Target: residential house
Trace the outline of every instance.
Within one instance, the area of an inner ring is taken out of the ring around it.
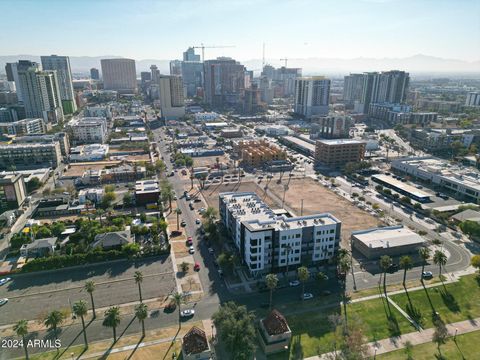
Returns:
[[[54,254],[57,237],[52,237],[50,238],[45,238],[36,240],[29,244],[25,244],[20,248],[20,252],[21,256],[28,257],[42,257]]]
[[[186,333],[182,340],[182,350],[183,360],[202,360],[211,359],[211,355],[212,355],[207,337],[204,331],[199,328],[194,326]]]
[[[133,242],[133,237],[129,226],[127,226],[124,231],[113,232],[109,232],[101,234],[96,235],[93,242],[91,246],[93,248],[101,247],[104,249],[110,249],[120,247],[126,244]]]

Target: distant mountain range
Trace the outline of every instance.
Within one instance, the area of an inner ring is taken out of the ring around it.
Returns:
[[[433,74],[438,73],[449,74],[480,74],[480,61],[469,62],[455,59],[447,59],[419,54],[413,56],[402,58],[357,58],[349,59],[327,58],[289,58],[287,66],[302,68],[304,75],[314,74],[341,75],[353,72],[380,71],[396,69],[403,70],[416,74]],[[105,55],[94,57],[83,56],[81,57],[71,56],[70,60],[73,72],[77,74],[88,73],[90,68],[94,67],[100,69],[100,59],[122,57]],[[137,72],[149,71],[150,65],[156,64],[162,73],[169,73],[169,60],[145,59],[136,61]],[[0,73],[4,72],[5,63],[18,61],[20,59],[26,59],[34,61],[40,61],[40,57],[35,55],[12,55],[8,56],[0,56]],[[249,69],[259,72],[262,67],[262,59],[251,59],[240,62]],[[266,59],[267,63],[277,67],[282,66],[283,62],[278,59]]]

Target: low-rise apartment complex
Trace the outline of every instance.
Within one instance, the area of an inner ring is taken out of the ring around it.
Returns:
[[[85,118],[80,118],[72,120],[69,124],[69,126],[71,133],[71,137],[72,141],[76,144],[95,143],[99,143],[101,144],[105,142],[107,138],[107,123],[106,118],[100,117],[87,117]]]
[[[240,141],[234,144],[233,149],[234,151],[241,159],[242,164],[247,167],[259,169],[263,168],[266,163],[273,161],[282,160],[286,160],[286,152],[281,149],[277,146],[265,140],[253,140],[249,141]]]
[[[317,140],[315,148],[315,163],[319,166],[324,166],[332,168],[340,167],[349,162],[358,162],[364,159],[366,143],[362,141],[350,139],[344,139],[340,140]]]
[[[12,122],[4,122],[0,123],[0,134],[14,135],[37,134],[44,133],[47,129],[43,118],[27,118],[29,119],[24,119]]]
[[[28,168],[51,167],[57,167],[62,160],[62,156],[59,142],[53,142],[51,143],[24,143],[0,145],[0,170],[9,170],[14,166],[20,169]]]
[[[248,267],[252,275],[258,275],[292,266],[293,267],[306,263],[320,263],[332,258],[339,246],[341,229],[341,222],[332,215],[328,213],[303,216],[289,216],[276,213],[253,192],[228,192],[219,194],[219,205],[221,220],[231,235],[239,251],[242,260]]]

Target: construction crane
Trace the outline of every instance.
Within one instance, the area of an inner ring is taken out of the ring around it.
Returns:
[[[205,60],[205,58],[204,51],[206,47],[208,49],[213,48],[229,48],[236,47],[231,45],[223,46],[205,46],[202,42],[200,46],[192,46],[192,48],[197,49],[201,49],[202,51],[202,62],[206,61]]]
[[[288,58],[284,58],[280,59],[280,61],[284,61],[285,62],[285,66],[283,67],[287,68],[287,66]]]

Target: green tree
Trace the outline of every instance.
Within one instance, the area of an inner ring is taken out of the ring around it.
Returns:
[[[239,360],[250,360],[254,353],[256,346],[256,334],[254,325],[255,317],[254,312],[249,312],[245,306],[240,306],[233,302],[227,302],[221,306],[219,310],[213,314],[212,318],[220,336],[225,345],[227,352],[231,355],[232,359]]]
[[[102,324],[103,326],[112,328],[113,332],[114,343],[116,343],[117,339],[116,334],[116,329],[120,322],[121,321],[119,307],[115,306],[113,306],[106,310],[104,315],[104,319]]]
[[[480,255],[474,255],[471,259],[471,265],[475,268],[480,272]]]
[[[271,273],[271,274],[266,275],[265,281],[266,285],[270,292],[269,300],[269,304],[270,310],[272,307],[272,302],[273,292],[276,288],[278,284],[278,278],[276,274]]]
[[[116,197],[115,193],[113,192],[109,192],[105,193],[101,201],[101,202],[100,206],[104,209],[111,207],[112,202],[115,201]]]
[[[425,267],[430,257],[430,249],[426,247],[421,247],[419,250],[419,255],[422,260],[422,274],[423,274]],[[423,283],[423,275],[421,275],[421,280]]]
[[[169,209],[172,209],[172,201],[175,194],[173,188],[172,184],[167,180],[163,179],[160,183],[162,202],[168,201],[169,203]]]
[[[36,190],[41,187],[42,184],[38,178],[39,177],[32,177],[26,184],[26,188],[28,193],[30,193]]]
[[[445,253],[444,252],[440,250],[436,250],[434,253],[433,258],[434,264],[438,265],[439,267],[439,277],[441,277],[442,272],[442,268],[446,265],[447,261],[447,257]]]
[[[87,303],[83,300],[79,300],[73,304],[72,309],[74,314],[81,319],[83,332],[85,347],[89,348],[88,347],[88,343],[86,331],[85,322],[84,318],[87,314]]]
[[[27,344],[26,337],[28,334],[28,321],[24,319],[20,320],[14,325],[13,329],[17,335],[17,336],[22,337],[22,339],[25,355],[25,359],[27,360],[29,359],[28,348]]]
[[[123,199],[123,203],[124,207],[131,207],[133,204],[133,197],[130,192],[128,192],[124,194]]]
[[[210,206],[209,205],[202,215],[202,219],[203,218],[208,222],[213,222],[218,216],[218,212],[214,207]]]
[[[155,170],[160,173],[161,173],[165,171],[166,167],[165,163],[161,160],[157,160],[155,163]]]
[[[389,268],[392,264],[392,260],[390,256],[386,255],[382,255],[380,259],[380,267],[383,271],[383,286],[385,295],[387,294],[386,287],[386,275]]]
[[[307,268],[303,266],[297,269],[297,275],[299,280],[302,284],[302,301],[304,297],[303,297],[305,290],[305,283],[309,278],[309,272]]]
[[[145,327],[144,322],[145,320],[148,316],[148,308],[146,304],[142,303],[141,303],[135,306],[135,315],[140,322],[141,322],[142,330],[142,338],[146,337],[145,336]]]
[[[135,283],[137,284],[139,293],[139,297],[141,304],[143,301],[142,296],[141,285],[143,281],[143,275],[141,271],[135,271],[134,276]]]
[[[323,284],[327,279],[328,281],[328,277],[325,273],[321,272],[318,272],[315,277],[316,280],[319,285]]]
[[[406,275],[408,270],[412,268],[412,259],[410,256],[406,255],[401,257],[399,263],[400,267],[404,270],[403,279],[403,285],[405,288],[406,279]]]
[[[180,268],[183,273],[187,273],[189,269],[189,263],[185,262],[183,262],[180,264]]]
[[[180,318],[181,312],[181,306],[184,302],[185,304],[185,297],[182,293],[176,292],[175,292],[170,295],[170,297],[171,299],[176,306],[178,310],[179,326],[180,329],[181,325],[181,316]]]
[[[58,326],[62,324],[65,318],[64,314],[61,312],[57,310],[53,310],[48,314],[44,320],[44,324],[49,330],[53,331],[55,339],[58,340],[58,336],[57,332]]]
[[[91,280],[89,280],[85,283],[84,287],[87,292],[90,296],[91,303],[93,316],[93,319],[97,318],[96,317],[95,305],[93,295],[94,290],[95,292],[95,283]]]

